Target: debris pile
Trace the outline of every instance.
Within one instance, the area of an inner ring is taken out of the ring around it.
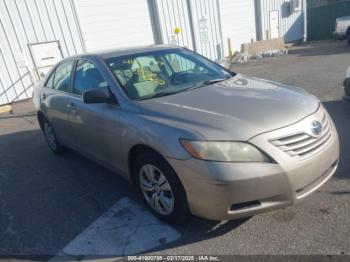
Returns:
[[[217,61],[219,64],[226,68],[229,68],[231,64],[243,64],[247,63],[251,60],[260,60],[266,57],[271,57],[284,56],[288,54],[288,50],[286,49],[282,49],[284,50],[271,50],[254,54],[242,53],[236,51],[231,58],[229,57],[224,58]]]

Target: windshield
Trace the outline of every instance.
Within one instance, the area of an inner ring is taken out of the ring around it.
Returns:
[[[185,49],[170,49],[168,50],[161,50],[115,57],[106,59],[105,61],[110,69],[121,85],[127,95],[134,100],[140,100],[163,96],[181,92],[230,78],[232,74],[215,63],[196,54]]]

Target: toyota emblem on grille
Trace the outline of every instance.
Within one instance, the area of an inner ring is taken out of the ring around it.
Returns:
[[[319,135],[322,131],[322,124],[318,121],[313,121],[311,124],[311,132],[315,135]]]

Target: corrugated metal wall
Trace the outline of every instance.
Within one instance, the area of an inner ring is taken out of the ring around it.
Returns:
[[[27,44],[58,40],[64,57],[82,52],[86,49],[91,50],[158,43],[170,43],[174,35],[173,31],[175,27],[180,27],[183,31],[177,36],[177,43],[194,50],[214,60],[228,54],[227,37],[231,37],[233,48],[238,50],[241,44],[256,39],[256,35],[266,38],[265,32],[270,29],[269,20],[270,11],[279,9],[279,32],[286,42],[290,42],[303,38],[304,30],[304,11],[298,11],[291,14],[287,11],[289,0],[134,0],[99,0],[0,0],[0,104],[4,104],[30,97],[35,80],[33,78],[34,66]]]
[[[31,97],[35,80],[34,69],[34,65],[29,50],[28,44],[56,40],[58,40],[61,46],[63,55],[67,56],[83,52],[83,44],[72,0],[0,0],[0,104],[4,104]]]
[[[219,0],[191,0],[190,3],[192,13],[194,32],[196,47],[196,51],[201,54],[215,61],[223,57],[223,49],[221,27],[221,22],[219,10]]]
[[[158,13],[162,43],[167,44],[171,44],[174,36],[178,45],[186,47],[193,50],[194,48],[193,40],[194,36],[191,30],[191,23],[189,13],[188,4],[188,0],[156,0],[156,4]],[[180,34],[174,35],[173,29],[176,27],[182,28]]]
[[[197,52],[213,60],[221,58],[223,54],[221,31],[220,16],[218,8],[218,0],[157,0],[156,3],[158,14],[158,18],[160,26],[161,39],[164,44],[176,44],[180,46],[184,46]],[[174,30],[177,26],[182,31],[177,35],[174,34]]]
[[[279,11],[279,31],[280,37],[284,38],[285,42],[291,42],[299,40],[303,38],[304,34],[304,10],[305,6],[303,2],[303,10],[290,13],[289,8],[290,0],[259,0],[258,3],[260,7],[261,14],[260,15],[261,35],[262,39],[266,39],[266,30],[270,30],[270,11],[277,10]]]

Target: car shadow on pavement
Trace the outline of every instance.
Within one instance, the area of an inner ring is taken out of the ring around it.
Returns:
[[[0,136],[0,258],[22,258],[40,260],[46,260],[54,256],[119,200],[126,197],[141,205],[145,205],[136,189],[130,184],[113,173],[72,151],[69,151],[63,155],[54,155],[48,148],[40,130],[34,130],[7,134]],[[245,220],[230,222],[218,226],[218,222],[208,221],[193,217],[187,224],[173,227],[182,235],[176,242],[161,245],[153,250],[158,251],[177,246],[200,241],[220,235],[235,229],[242,224]],[[144,241],[142,238],[137,241]]]
[[[192,217],[192,218],[187,224],[179,225],[174,227],[181,233],[182,237],[176,241],[173,242],[160,247],[155,248],[152,250],[147,251],[150,252],[158,252],[162,250],[167,249],[175,248],[179,246],[184,246],[192,243],[196,243],[202,241],[220,236],[232,231],[239,227],[248,221],[251,218],[246,218],[229,221],[221,221],[223,222],[205,220],[196,217]],[[188,253],[191,254],[190,250]]]
[[[335,175],[336,178],[343,179],[350,179],[350,141],[349,137],[350,133],[350,102],[345,100],[337,100],[335,101],[329,101],[323,102],[324,107],[326,108],[328,112],[331,116],[336,127],[339,135],[340,147],[340,159],[338,169]]]

